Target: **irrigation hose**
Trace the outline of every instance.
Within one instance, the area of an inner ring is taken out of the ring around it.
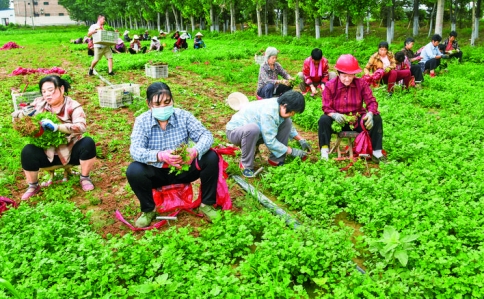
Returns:
[[[295,219],[283,209],[273,202],[267,197],[250,184],[245,180],[238,175],[230,175],[247,193],[254,195],[257,199],[263,206],[282,218],[287,224],[295,229],[302,227],[302,224]],[[362,268],[356,265],[356,269],[362,274],[367,273]]]

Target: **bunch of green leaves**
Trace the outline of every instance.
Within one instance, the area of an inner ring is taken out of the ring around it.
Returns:
[[[103,27],[105,31],[115,31],[115,30],[112,26],[106,25],[103,26]]]
[[[300,76],[295,76],[291,81],[290,79],[289,83],[291,87],[299,86],[302,82],[302,80]]]
[[[55,132],[48,130],[44,130],[44,132],[41,136],[37,137],[30,137],[30,143],[41,148],[46,149],[50,147],[57,147],[62,144],[66,144],[67,140],[64,133],[63,133],[58,130]],[[61,124],[56,115],[50,112],[43,112],[33,116],[32,118],[34,122],[39,122],[44,119],[50,119],[53,123],[57,124]]]
[[[333,120],[332,127],[333,132],[337,133],[341,132],[342,129],[347,123],[352,131],[356,125],[357,120],[358,118],[358,114],[353,115],[351,112],[349,115],[344,115],[345,123],[343,124],[341,124]]]
[[[177,175],[189,170],[190,166],[187,162],[191,161],[190,160],[190,155],[188,151],[189,146],[188,143],[184,143],[172,152],[172,155],[178,155],[182,158],[183,164],[179,165],[181,166],[180,168],[170,165],[170,173],[174,173],[173,172]]]
[[[383,235],[380,239],[370,239],[369,243],[370,245],[369,249],[373,252],[377,252],[384,257],[386,262],[390,263],[396,259],[400,262],[401,265],[405,267],[408,262],[408,251],[414,249],[413,241],[415,241],[419,236],[418,234],[406,235],[401,234],[392,226],[385,226],[384,230]]]

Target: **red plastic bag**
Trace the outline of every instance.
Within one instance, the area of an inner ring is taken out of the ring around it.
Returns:
[[[373,152],[372,146],[371,139],[367,130],[364,125],[363,116],[360,120],[360,124],[363,131],[359,133],[357,137],[355,138],[353,147],[353,151],[357,156],[362,154],[366,154],[370,157],[372,156]]]
[[[2,213],[9,209],[10,208],[6,205],[10,205],[15,208],[19,205],[14,201],[8,198],[4,197],[0,197],[0,217]]]
[[[186,184],[175,184],[164,186],[160,188],[154,189],[152,191],[154,201],[158,213],[162,213],[174,211],[178,209],[192,209],[198,207],[201,202],[200,196],[198,199],[194,200],[193,191],[191,183]]]
[[[222,155],[229,155],[234,156],[238,148],[236,147],[220,147],[212,148],[219,157],[219,173],[217,187],[216,202],[215,206],[220,206],[224,210],[229,210],[232,208],[232,204],[226,180],[228,176],[226,172],[227,166],[228,168],[228,163],[223,159]],[[198,199],[201,203],[201,187],[200,185],[199,195]]]

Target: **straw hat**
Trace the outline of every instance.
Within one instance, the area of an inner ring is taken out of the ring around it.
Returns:
[[[185,33],[184,33],[179,37],[182,39],[187,39],[188,37],[189,36]]]
[[[157,41],[158,41],[158,39],[155,35],[154,37],[153,35],[152,40]]]
[[[202,36],[204,35],[200,32],[199,32],[194,36]]]
[[[240,92],[233,92],[235,93],[231,93],[226,100],[227,104],[234,110],[237,111],[244,107],[249,101],[247,97],[248,96],[246,96]]]
[[[133,38],[135,40],[139,40],[139,36],[138,35],[134,35]]]

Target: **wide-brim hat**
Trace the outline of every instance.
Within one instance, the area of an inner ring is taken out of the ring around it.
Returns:
[[[200,32],[199,32],[194,36],[202,36],[204,35]]]
[[[135,39],[139,39],[139,36],[138,35],[134,35],[133,38],[133,39],[137,40]]]
[[[162,30],[161,29],[159,33],[161,34],[166,33]]]
[[[188,37],[189,36],[185,33],[184,33],[179,37],[182,39],[187,39]]]
[[[129,34],[129,32],[130,31],[126,30],[123,35]]]
[[[158,39],[155,35],[153,38],[152,36],[152,40],[157,41],[158,41]]]
[[[240,92],[233,92],[235,93],[231,93],[226,100],[227,104],[234,110],[237,111],[241,109],[247,104],[249,103],[247,96]]]

